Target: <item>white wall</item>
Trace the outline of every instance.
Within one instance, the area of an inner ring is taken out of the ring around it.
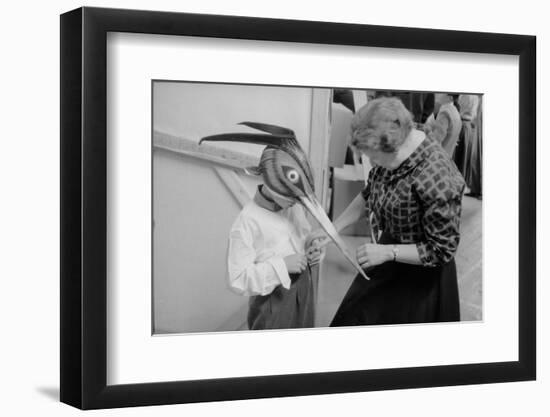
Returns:
[[[189,157],[181,157],[169,152],[159,150],[154,152],[154,233],[154,261],[153,265],[154,307],[153,323],[155,333],[174,333],[224,331],[236,330],[245,323],[248,298],[231,293],[226,283],[225,256],[230,227],[240,208],[225,186],[218,178],[211,165]]]
[[[58,15],[62,12],[83,5],[81,1],[61,0],[56,2],[7,2],[3,3],[1,32],[2,62],[0,69],[3,81],[0,114],[2,118],[2,146],[0,172],[3,199],[0,208],[2,221],[0,274],[3,286],[0,314],[2,321],[1,369],[2,415],[81,416],[79,412],[54,400],[58,392],[59,231],[59,172],[58,168],[59,84]],[[539,381],[532,382],[320,396],[100,411],[92,415],[103,416],[275,416],[311,413],[317,416],[353,415],[358,414],[424,416],[547,416],[549,411],[550,363],[547,353],[550,349],[550,303],[546,302],[550,294],[550,268],[543,258],[550,249],[550,219],[541,214],[538,227],[539,293],[538,313]],[[498,3],[463,0],[451,11],[439,1],[359,2],[355,0],[310,3],[285,0],[262,2],[250,0],[191,0],[184,2],[173,0],[87,0],[86,5],[275,17],[468,30],[534,34],[538,35],[539,147],[539,214],[550,211],[550,164],[543,164],[542,156],[550,153],[548,141],[550,131],[542,116],[549,113],[548,102],[539,98],[550,96],[549,82],[546,76],[550,71],[550,33],[545,2],[530,0]]]
[[[298,88],[274,86],[242,85],[198,83],[156,82],[154,86],[154,128],[159,131],[197,141],[202,137],[213,134],[233,132],[252,132],[249,128],[237,125],[241,121],[249,121],[267,123],[283,126],[292,129],[304,150],[309,150],[310,128],[310,117],[312,90],[307,88]],[[259,156],[264,146],[236,143],[217,143],[216,146],[240,151]]]

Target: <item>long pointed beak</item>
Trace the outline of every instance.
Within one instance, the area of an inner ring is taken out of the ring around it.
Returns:
[[[347,247],[336,230],[334,226],[317,200],[314,196],[304,196],[299,198],[299,200],[302,204],[317,221],[342,253],[345,257],[364,278],[368,280],[370,279],[365,273],[356,260],[349,252]]]

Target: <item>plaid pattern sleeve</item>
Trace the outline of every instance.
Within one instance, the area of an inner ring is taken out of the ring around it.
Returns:
[[[416,191],[422,207],[421,223],[423,231],[423,239],[416,244],[422,264],[426,266],[433,266],[447,263],[453,259],[459,244],[460,236],[460,224],[462,195],[464,188],[464,181],[451,162],[442,158],[437,160],[428,159],[424,164],[422,171],[416,179]]]
[[[448,199],[444,199],[439,193],[435,196],[430,193],[424,193],[422,196],[426,205],[426,209],[422,218],[422,223],[424,231],[424,239],[417,243],[417,247],[420,259],[423,265],[428,266],[434,266],[446,263],[452,260],[457,250],[460,238],[459,228],[460,226],[461,202],[459,196]]]

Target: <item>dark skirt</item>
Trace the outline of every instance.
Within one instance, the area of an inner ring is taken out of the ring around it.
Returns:
[[[482,163],[481,136],[481,132],[471,121],[463,121],[461,132],[459,138],[459,145],[454,156],[454,160],[457,166],[464,178],[466,183],[470,190],[470,194],[477,196],[481,196],[482,192],[481,185],[481,169]]]
[[[460,321],[459,300],[455,260],[452,261],[442,266],[430,267],[393,262],[388,262],[371,268],[366,271],[371,280],[368,281],[358,274],[344,298],[330,326],[342,326],[439,322]],[[392,239],[383,235],[379,243],[391,243]]]
[[[279,329],[292,328],[308,328],[314,326],[314,302],[313,285],[310,271],[308,267],[302,274],[290,274],[292,284],[288,290],[280,286],[276,287],[271,294],[263,296],[251,296],[249,302],[248,321],[249,330]]]
[[[482,154],[481,131],[480,129],[471,128],[473,129],[467,133],[470,135],[465,136],[465,159],[464,178],[470,190],[470,194],[477,196],[481,196],[482,192]]]

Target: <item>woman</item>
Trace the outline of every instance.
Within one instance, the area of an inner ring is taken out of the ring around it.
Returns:
[[[370,278],[370,282],[358,275],[352,284],[333,319],[332,326],[452,321],[460,320],[457,278],[454,256],[459,243],[459,228],[464,181],[440,143],[414,128],[412,117],[400,100],[393,98],[381,98],[372,101],[359,110],[352,121],[352,143],[358,151],[368,156],[373,166],[365,188],[335,222],[338,232],[368,214],[376,241],[361,245],[357,250],[357,260]]]
[[[436,93],[434,97],[434,113],[429,117],[424,126],[425,133],[432,138],[438,141],[449,156],[453,156],[460,132],[461,128],[461,121],[459,112],[457,108],[454,104],[454,100],[453,95],[442,93]]]

